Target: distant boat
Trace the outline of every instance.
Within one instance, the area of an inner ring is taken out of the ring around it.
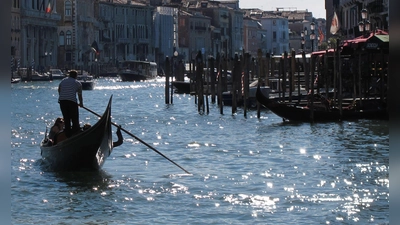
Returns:
[[[82,89],[85,90],[93,90],[95,86],[95,80],[92,75],[90,75],[85,71],[83,71],[83,74],[78,74],[77,79],[82,85]]]
[[[150,79],[153,79],[157,77],[157,65],[155,62],[141,61],[131,60],[127,60],[129,61],[124,61],[122,62],[118,71],[118,76],[120,77],[121,81],[142,81]]]
[[[50,76],[46,74],[41,74],[36,71],[35,72],[31,74],[30,80],[33,81],[48,81],[50,80]]]
[[[62,79],[66,77],[66,73],[65,75],[60,69],[50,69],[50,71],[48,73],[50,77],[51,80],[55,80]]]
[[[22,82],[23,81],[48,81],[50,80],[50,76],[46,74],[41,74],[36,71],[37,70],[31,69],[30,68],[30,73],[28,73],[29,69],[27,68],[19,68],[18,73],[19,74],[20,74]]]
[[[113,144],[112,139],[111,124],[112,126],[111,117],[111,101],[112,97],[111,96],[107,107],[99,121],[91,127],[69,138],[57,143],[54,145],[49,144],[47,137],[40,143],[41,154],[43,161],[48,164],[49,168],[55,171],[67,171],[90,170],[99,170],[103,165],[111,153]]]
[[[19,83],[21,80],[21,78],[17,77],[13,77],[15,78],[11,78],[11,83]]]

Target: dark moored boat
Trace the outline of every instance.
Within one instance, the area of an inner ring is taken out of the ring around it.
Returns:
[[[312,114],[310,108],[306,106],[302,106],[286,103],[279,102],[275,100],[270,99],[263,95],[260,89],[261,88],[257,88],[256,97],[259,102],[274,113],[285,120],[294,121],[337,121],[346,120],[369,119],[388,119],[388,113],[385,104],[379,100],[375,100],[365,101],[363,107],[358,106],[348,107],[342,107],[342,114],[340,114],[339,108],[334,108],[332,107],[328,109],[321,107],[314,107]]]
[[[172,81],[172,84],[175,88],[175,92],[177,93],[181,93],[190,94],[191,90],[190,85],[191,85],[189,81]]]
[[[47,146],[46,140],[43,140],[40,146],[43,161],[47,163],[52,170],[57,171],[97,170],[99,170],[102,166],[111,153],[112,149],[111,116],[111,102],[112,96],[111,96],[107,107],[103,115],[99,121],[90,128],[63,141],[52,146]]]

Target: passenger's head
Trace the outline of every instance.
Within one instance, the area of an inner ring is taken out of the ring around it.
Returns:
[[[59,126],[63,126],[64,124],[64,122],[63,118],[59,117],[58,117],[55,122],[55,125]]]
[[[69,72],[69,76],[76,79],[77,78],[77,74],[78,74],[76,70],[72,70]]]

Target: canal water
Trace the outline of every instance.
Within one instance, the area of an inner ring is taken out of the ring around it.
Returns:
[[[124,144],[114,149],[100,172],[73,172],[59,173],[48,171],[42,164],[39,143],[55,118],[61,116],[57,99],[57,88],[59,81],[47,82],[23,82],[11,85],[11,224],[389,224],[389,121],[374,121],[366,120],[310,124],[306,123],[286,123],[266,109],[262,110],[259,120],[256,111],[249,111],[245,119],[241,108],[236,115],[231,115],[231,108],[226,105],[222,116],[217,105],[210,104],[210,114],[198,114],[194,96],[179,94],[173,95],[173,104],[166,105],[164,97],[164,81],[160,79],[144,82],[120,82],[115,79],[99,78],[95,90],[83,92],[84,106],[99,114],[103,112],[111,95],[113,121],[155,148],[192,174],[187,174],[178,167],[130,136],[123,132]],[[80,122],[94,124],[98,117],[80,107]],[[116,130],[113,126],[114,139]]]

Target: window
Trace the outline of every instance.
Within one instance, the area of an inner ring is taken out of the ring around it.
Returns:
[[[71,62],[72,60],[72,55],[69,51],[67,54],[66,52],[66,60],[67,62]]]
[[[63,31],[61,31],[59,35],[59,44],[60,46],[64,46],[65,44],[65,35]]]
[[[277,35],[276,36],[276,31],[273,31],[273,41],[276,41]]]
[[[72,45],[72,36],[71,31],[68,30],[66,33],[66,39],[65,37],[66,42],[66,45]]]
[[[71,16],[72,14],[71,15],[72,10],[72,6],[71,1],[67,0],[66,2],[65,0],[65,16]]]

